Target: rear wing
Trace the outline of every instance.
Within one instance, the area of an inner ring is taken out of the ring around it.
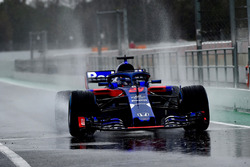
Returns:
[[[107,77],[110,75],[115,73],[115,70],[112,70],[108,71],[90,71],[86,72],[86,82],[85,84],[87,90],[88,88],[88,84],[91,83],[107,82]]]
[[[107,82],[107,80],[108,76],[115,73],[115,70],[110,70],[108,71],[90,71],[86,72],[85,86],[87,90],[88,88],[89,90],[89,83],[96,83],[103,82]],[[146,70],[144,69],[136,69],[132,72],[146,72]]]

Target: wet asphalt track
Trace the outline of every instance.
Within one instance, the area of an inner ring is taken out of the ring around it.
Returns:
[[[117,132],[97,132],[94,136],[84,140],[79,140],[71,137],[67,132],[58,134],[55,129],[54,118],[54,101],[56,92],[39,89],[26,88],[0,82],[0,143],[7,149],[13,151],[16,155],[30,166],[38,167],[51,166],[49,167],[78,166],[146,166],[218,166],[222,167],[235,166],[250,166],[250,129],[248,128],[223,125],[212,123],[207,131],[202,133],[191,132],[187,133],[182,129],[173,129],[153,131]],[[17,166],[8,156],[0,144],[0,167],[11,167]],[[21,167],[26,166],[21,163]],[[211,113],[218,112],[213,110]]]

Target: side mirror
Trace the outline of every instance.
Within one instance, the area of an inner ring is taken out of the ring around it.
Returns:
[[[151,80],[151,82],[152,84],[157,83],[161,83],[161,80]]]
[[[98,86],[107,86],[108,84],[108,82],[100,82],[99,81]]]

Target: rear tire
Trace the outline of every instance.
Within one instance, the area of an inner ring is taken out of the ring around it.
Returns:
[[[199,120],[196,120],[195,124],[194,124],[184,127],[185,130],[190,130],[195,129],[199,131],[203,131],[207,129],[209,125],[210,121],[209,104],[205,88],[203,86],[199,85],[195,86],[191,86],[183,87],[182,89],[183,99],[182,104],[182,108],[185,113],[201,111],[202,111],[206,112],[202,115],[204,116],[203,119]]]
[[[87,118],[94,116],[97,113],[98,109],[97,105],[95,101],[95,98],[93,93],[88,91],[73,91],[70,98],[69,102],[68,121],[69,130],[70,134],[74,137],[83,137],[87,135],[93,135],[95,131],[96,130],[92,128],[90,124],[86,124],[85,127],[85,129],[79,128],[78,119],[79,116]]]

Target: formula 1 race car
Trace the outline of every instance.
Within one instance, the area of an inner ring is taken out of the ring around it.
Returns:
[[[87,85],[90,83],[98,83],[99,86],[104,86],[104,88],[94,89],[88,89],[84,91],[63,91],[57,93],[57,100],[63,97],[65,93],[69,95],[68,110],[68,125],[70,134],[75,137],[86,136],[84,135],[92,134],[97,130],[105,131],[110,130],[114,131],[119,130],[145,130],[182,127],[186,130],[194,130],[203,131],[207,129],[210,121],[208,100],[206,92],[203,86],[199,85],[182,87],[178,86],[151,86],[151,84],[157,83],[161,83],[161,80],[149,80],[150,74],[141,69],[135,69],[132,65],[128,63],[128,59],[132,59],[134,57],[128,57],[119,57],[117,58],[125,61],[119,65],[116,70],[106,71],[91,71],[87,72]],[[58,107],[56,107],[56,120],[60,115]],[[56,125],[60,128],[60,122]]]

